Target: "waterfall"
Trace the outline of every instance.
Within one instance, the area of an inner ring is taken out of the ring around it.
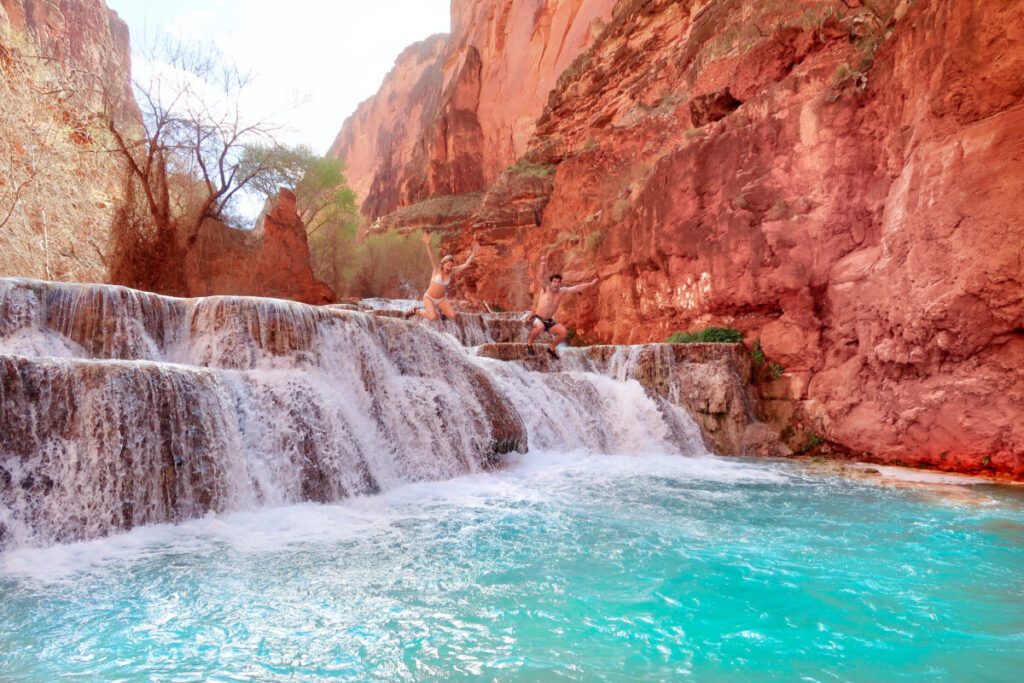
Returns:
[[[646,452],[703,452],[698,428],[683,409],[649,393],[635,380],[595,373],[593,360],[567,360],[565,371],[541,372],[471,354],[465,346],[518,338],[523,326],[510,315],[466,315],[441,325],[402,320],[382,310],[367,312],[248,297],[171,298],[113,286],[60,284],[18,279],[0,280],[0,548],[88,539],[149,523],[174,522],[210,513],[308,501],[324,502],[373,493],[408,482],[448,478],[497,466],[503,454],[533,448],[639,454]]]

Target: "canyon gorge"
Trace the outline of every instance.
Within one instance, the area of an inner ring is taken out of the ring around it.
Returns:
[[[1024,666],[1024,209],[1024,0],[464,0],[273,4],[247,1],[0,0],[0,680],[517,681],[1017,681]],[[339,104],[313,106],[288,88],[314,83]],[[169,38],[145,46],[151,18]],[[259,112],[260,93],[284,114]]]
[[[364,218],[363,236],[426,230],[461,262],[475,240],[480,252],[456,285],[470,318],[445,328],[460,345],[356,302],[333,307],[337,294],[316,277],[296,195],[284,188],[248,232],[211,219],[176,245],[177,278],[147,287],[171,296],[45,281],[118,283],[119,211],[134,201],[123,162],[97,152],[110,143],[101,105],[86,95],[38,97],[52,83],[86,71],[117,95],[126,127],[138,114],[131,96],[128,28],[102,1],[0,0],[0,56],[5,92],[0,208],[0,314],[3,437],[0,492],[15,518],[4,521],[7,537],[46,542],[94,536],[152,521],[172,521],[262,500],[332,500],[402,481],[439,478],[490,467],[496,454],[525,449],[528,442],[565,443],[552,422],[515,403],[516,386],[558,395],[564,423],[595,431],[595,449],[613,451],[615,438],[587,421],[572,392],[625,391],[601,383],[637,381],[652,412],[638,419],[674,445],[691,438],[722,454],[813,454],[1024,479],[1024,219],[1024,4],[1010,0],[807,0],[800,2],[629,0],[452,0],[450,31],[407,47],[376,93],[345,121],[327,155],[342,162]],[[561,317],[575,332],[564,372],[522,363],[523,328],[510,312],[530,308],[540,255],[571,283],[599,277],[595,290],[566,300]],[[388,412],[378,391],[410,392],[444,413],[444,381],[471,407],[466,423],[436,422],[437,447],[407,437],[416,400]],[[53,510],[90,476],[101,482],[100,515],[84,510],[65,527]],[[669,334],[711,326],[735,328],[744,334],[743,345],[663,345]],[[138,455],[103,473],[56,471],[123,446],[129,433]],[[334,402],[320,373],[334,379],[370,417],[358,417]],[[432,348],[441,371],[415,375],[410,345]],[[267,474],[264,438],[289,455],[287,471]],[[422,451],[425,462],[374,463],[377,452]],[[137,499],[115,511],[114,501],[133,476],[142,483]],[[194,448],[209,454],[179,470],[178,457]],[[287,429],[273,421],[277,410],[302,419]],[[128,396],[116,409],[102,397]]]
[[[1024,186],[1024,7],[1013,1],[821,2],[648,2],[453,3],[452,35],[434,37],[403,52],[381,89],[346,122],[330,152],[347,162],[350,179],[375,230],[435,229],[443,234],[443,248],[464,254],[472,238],[484,245],[463,295],[501,307],[526,308],[538,257],[543,254],[572,281],[600,276],[598,293],[568,304],[566,316],[582,339],[624,344],[663,339],[672,332],[722,324],[740,329],[772,365],[760,386],[768,413],[794,449],[819,438],[852,457],[957,470],[1024,475],[1024,373],[1023,220],[1018,198]]]

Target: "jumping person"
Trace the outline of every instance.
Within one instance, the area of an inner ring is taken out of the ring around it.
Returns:
[[[470,255],[462,265],[455,266],[454,257],[446,254],[438,263],[431,248],[429,235],[424,231],[422,238],[432,265],[432,273],[429,285],[423,297],[424,309],[411,309],[404,314],[407,319],[417,315],[432,321],[436,321],[442,316],[454,321],[458,315],[447,298],[448,288],[455,274],[459,273],[466,269],[472,261],[479,244],[474,240]]]
[[[541,256],[537,277],[539,292],[537,305],[529,320],[532,327],[527,342],[527,353],[531,356],[535,354],[533,343],[537,336],[543,331],[551,332],[554,336],[554,341],[547,347],[547,352],[553,359],[560,359],[555,348],[566,338],[568,331],[566,327],[556,321],[554,317],[558,309],[563,294],[578,292],[591,288],[599,282],[597,276],[589,282],[567,287],[562,287],[562,276],[558,273],[552,274],[545,284],[545,276],[546,256]]]

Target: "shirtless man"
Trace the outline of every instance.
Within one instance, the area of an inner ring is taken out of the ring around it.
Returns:
[[[530,356],[534,355],[533,343],[536,337],[544,330],[554,334],[554,340],[547,349],[547,353],[554,359],[559,358],[555,348],[566,338],[568,331],[565,326],[557,322],[554,318],[563,295],[589,289],[598,283],[599,279],[595,277],[592,281],[568,287],[562,287],[562,276],[558,273],[552,274],[545,284],[545,275],[546,257],[542,256],[538,270],[537,279],[539,294],[537,305],[535,310],[527,323],[533,325],[527,341],[527,351]]]

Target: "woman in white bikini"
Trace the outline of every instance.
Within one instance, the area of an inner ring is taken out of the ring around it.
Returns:
[[[447,290],[452,281],[454,275],[463,271],[470,265],[477,250],[479,244],[474,240],[470,255],[463,264],[455,267],[454,258],[450,255],[443,256],[438,264],[430,245],[430,235],[424,232],[422,238],[427,250],[433,269],[429,286],[423,297],[424,309],[412,309],[406,312],[405,317],[409,318],[418,315],[432,321],[438,320],[442,315],[448,319],[453,320],[458,316],[447,297]]]

